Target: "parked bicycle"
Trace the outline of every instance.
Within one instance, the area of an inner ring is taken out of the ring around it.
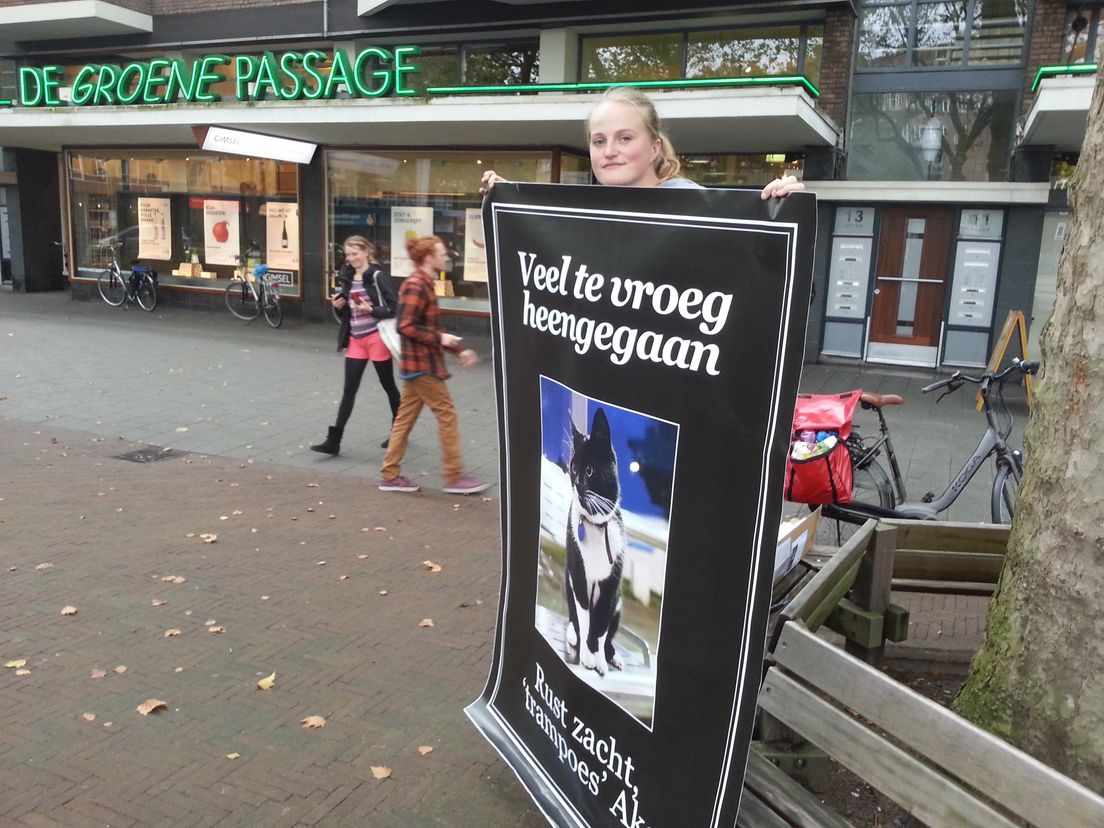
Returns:
[[[247,321],[253,321],[263,314],[270,327],[279,328],[282,323],[283,316],[280,298],[280,281],[274,274],[270,273],[267,265],[259,264],[253,267],[251,277],[244,265],[248,257],[248,253],[237,258],[244,263],[237,277],[231,280],[225,291],[225,301],[228,309],[235,317]]]
[[[1023,470],[1023,453],[1006,442],[1013,428],[1013,416],[1004,398],[1004,388],[1009,377],[1035,374],[1040,366],[1037,361],[1016,361],[1001,372],[987,372],[978,377],[968,376],[959,371],[922,389],[923,394],[944,389],[937,402],[968,383],[978,385],[987,427],[974,451],[940,495],[929,492],[919,501],[908,501],[905,486],[883,411],[883,407],[904,403],[900,396],[863,393],[861,400],[862,408],[876,412],[879,420],[879,436],[864,438],[854,430],[846,443],[851,453],[855,500],[845,505],[825,505],[822,512],[825,516],[850,523],[861,523],[871,517],[883,517],[934,520],[954,503],[981,466],[992,456],[994,465],[994,476],[990,498],[991,518],[994,523],[1011,523],[1014,514],[1016,497]],[[884,453],[892,472],[888,474],[877,458]]]
[[[117,260],[116,249],[119,245],[104,245],[104,249],[110,252],[110,258],[107,269],[100,274],[97,283],[98,290],[103,300],[111,306],[118,307],[135,302],[144,310],[151,312],[157,307],[157,274],[150,266],[136,262],[132,263],[130,277],[124,277]]]

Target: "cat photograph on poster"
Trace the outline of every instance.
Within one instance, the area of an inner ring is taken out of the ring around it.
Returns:
[[[649,727],[653,715],[667,549],[678,425],[581,394],[543,375],[540,380],[541,404],[541,512],[535,616],[537,630],[578,679],[587,683]]]

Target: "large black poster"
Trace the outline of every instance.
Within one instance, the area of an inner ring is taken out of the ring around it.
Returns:
[[[815,197],[804,193],[765,203],[755,191],[498,184],[484,205],[501,455],[503,574],[493,667],[485,691],[467,713],[515,771],[551,823],[567,826],[717,826],[735,824],[757,693],[781,504],[783,471],[804,343],[815,227]]]

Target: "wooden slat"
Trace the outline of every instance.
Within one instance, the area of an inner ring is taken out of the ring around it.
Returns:
[[[855,532],[833,557],[802,589],[783,611],[782,616],[787,619],[802,619],[811,630],[820,624],[831,610],[835,603],[825,609],[824,604],[838,589],[840,583],[845,581],[849,589],[877,521],[869,520]],[[820,615],[815,625],[808,621],[814,612]],[[841,597],[845,589],[835,597]]]
[[[1003,567],[1005,556],[1001,554],[971,552],[939,551],[905,548],[898,544],[893,565],[893,576],[897,578],[936,581],[940,580],[996,583]]]
[[[939,550],[1003,554],[1007,547],[1010,527],[1005,525],[895,519],[881,521],[898,528],[898,548]]]
[[[745,781],[745,791],[750,790],[773,810],[784,817],[787,824],[802,828],[851,828],[851,823],[825,807],[813,794],[753,749],[749,756]]]
[[[853,772],[933,828],[1014,828],[1014,824],[968,791],[879,735],[860,722],[796,682],[776,666],[768,671],[759,699],[760,706],[789,725]],[[953,753],[960,748],[956,743],[947,743],[943,750]]]
[[[1020,816],[1043,828],[1059,825],[1104,826],[1104,798],[943,707],[813,635],[798,624],[787,623],[774,652],[777,663],[812,684],[902,742],[909,748]],[[803,734],[827,752],[828,747]]]
[[[948,593],[962,595],[992,595],[996,587],[994,583],[965,582],[961,581],[938,581],[894,578],[892,582],[893,591],[900,591]]]
[[[738,828],[792,828],[792,824],[782,818],[745,786],[742,795],[736,824]]]

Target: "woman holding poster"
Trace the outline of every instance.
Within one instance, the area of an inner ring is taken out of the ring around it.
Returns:
[[[396,292],[391,277],[373,264],[374,247],[365,237],[357,235],[347,238],[344,244],[345,267],[339,276],[340,288],[331,301],[341,314],[341,323],[338,336],[338,350],[346,349],[344,388],[335,424],[329,428],[326,440],[310,447],[312,451],[333,455],[339,454],[345,426],[352,412],[356,396],[368,361],[372,362],[380,384],[387,396],[393,421],[398,411],[400,396],[393,373],[392,355],[383,341],[378,329],[378,320],[393,318],[396,312]],[[382,442],[381,447],[388,448],[389,437]]]
[[[604,92],[585,123],[593,174],[600,184],[612,186],[699,188],[699,184],[680,176],[681,164],[671,142],[663,128],[653,102],[647,95],[631,87],[611,87]],[[786,175],[769,183],[761,192],[762,198],[779,197],[805,188],[794,176]],[[498,182],[507,182],[491,169],[482,174],[480,193],[486,193]]]

